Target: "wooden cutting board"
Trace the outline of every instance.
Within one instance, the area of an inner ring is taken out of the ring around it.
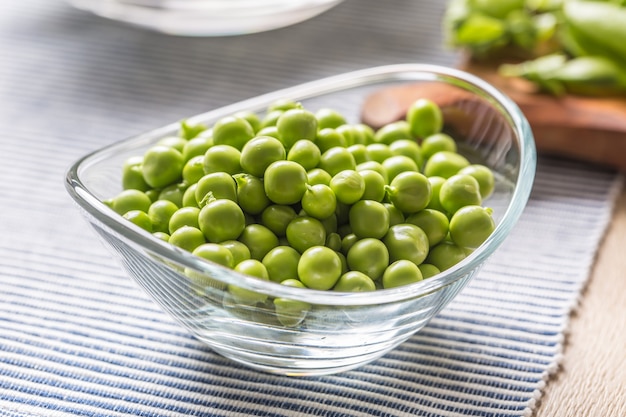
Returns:
[[[469,61],[463,63],[459,68],[478,76],[501,90],[514,100],[528,119],[534,134],[538,152],[562,156],[603,165],[626,172],[626,97],[594,98],[570,95],[559,97],[537,92],[531,84],[519,79],[508,79],[499,76],[494,64]],[[404,118],[408,106],[419,97],[431,98],[445,108],[451,101],[471,99],[457,91],[453,94],[443,85],[412,84],[412,85],[382,89],[367,97],[362,109],[362,121],[376,128],[390,122]]]

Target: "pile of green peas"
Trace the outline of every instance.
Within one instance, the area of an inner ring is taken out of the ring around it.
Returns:
[[[429,278],[455,265],[485,241],[495,228],[491,209],[482,205],[494,190],[494,174],[487,166],[471,162],[459,153],[454,138],[443,132],[443,113],[435,102],[420,98],[411,105],[405,118],[375,130],[363,124],[349,124],[342,114],[329,107],[311,112],[295,101],[282,99],[269,106],[264,114],[242,112],[218,119],[211,127],[181,123],[180,134],[162,139],[140,156],[129,158],[122,168],[122,192],[104,202],[116,212],[157,237],[198,256],[248,275],[294,287],[345,292],[363,292],[402,286]],[[265,302],[267,297],[231,285],[228,290],[238,303],[252,305]],[[293,308],[293,301],[275,299],[276,310]],[[201,285],[211,285],[210,279],[189,273]]]

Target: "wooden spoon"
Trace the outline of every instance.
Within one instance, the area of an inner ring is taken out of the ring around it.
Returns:
[[[496,70],[497,66],[489,63],[466,62],[460,68],[478,76],[498,88],[514,100],[528,119],[534,135],[538,151],[603,165],[626,172],[626,98],[595,98],[570,95],[558,97],[536,92],[530,84],[518,79],[507,79],[499,76]],[[362,108],[361,117],[363,122],[377,129],[385,124],[404,118],[408,107],[418,98],[430,98],[439,104],[445,113],[454,104],[457,108],[460,101],[468,105],[473,101],[479,101],[468,93],[444,84],[433,84],[418,83],[403,86],[382,89],[368,96]],[[446,115],[456,118],[455,122],[457,129],[463,122],[460,115]]]

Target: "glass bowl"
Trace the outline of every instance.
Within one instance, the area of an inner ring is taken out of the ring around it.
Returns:
[[[309,19],[328,10],[342,2],[344,0],[68,0],[71,4],[80,9],[87,10],[101,16],[174,35],[191,36],[229,36],[262,32],[292,25]]]
[[[253,98],[190,118],[188,122],[209,125],[221,117],[245,110],[263,113],[269,104],[284,98],[300,101],[309,110],[330,107],[342,112],[350,122],[358,122],[365,98],[385,87],[440,84],[471,99],[454,101],[442,108],[447,119],[445,128],[457,131],[460,151],[472,161],[487,164],[496,174],[495,192],[483,203],[493,208],[496,228],[489,238],[461,262],[437,275],[411,285],[365,293],[345,293],[289,287],[247,276],[197,257],[158,239],[118,215],[102,202],[121,191],[121,167],[126,158],[139,155],[161,138],[176,134],[179,128],[178,122],[114,144],[85,156],[69,168],[66,178],[67,189],[92,227],[121,262],[123,269],[170,315],[196,337],[210,346],[215,352],[256,369],[284,375],[311,375],[330,374],[351,369],[375,360],[406,340],[423,327],[456,296],[507,237],[525,207],[534,179],[536,160],[534,140],[528,122],[515,104],[498,90],[476,77],[458,70],[422,64],[402,64],[367,69],[327,78]],[[267,296],[267,301],[256,305],[237,304],[229,290],[229,285]],[[284,326],[285,318],[274,311],[272,302],[279,298],[301,303],[303,310],[286,317],[294,323]],[[205,286],[190,278],[191,274],[202,277]]]

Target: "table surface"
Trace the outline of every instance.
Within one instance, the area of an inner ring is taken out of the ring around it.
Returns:
[[[560,371],[549,380],[542,399],[536,411],[536,417],[599,416],[608,416],[620,417],[626,415],[626,261],[624,253],[626,246],[626,189],[623,188],[616,205],[614,215],[601,246],[587,286],[581,294],[578,308],[573,313],[566,339]]]

